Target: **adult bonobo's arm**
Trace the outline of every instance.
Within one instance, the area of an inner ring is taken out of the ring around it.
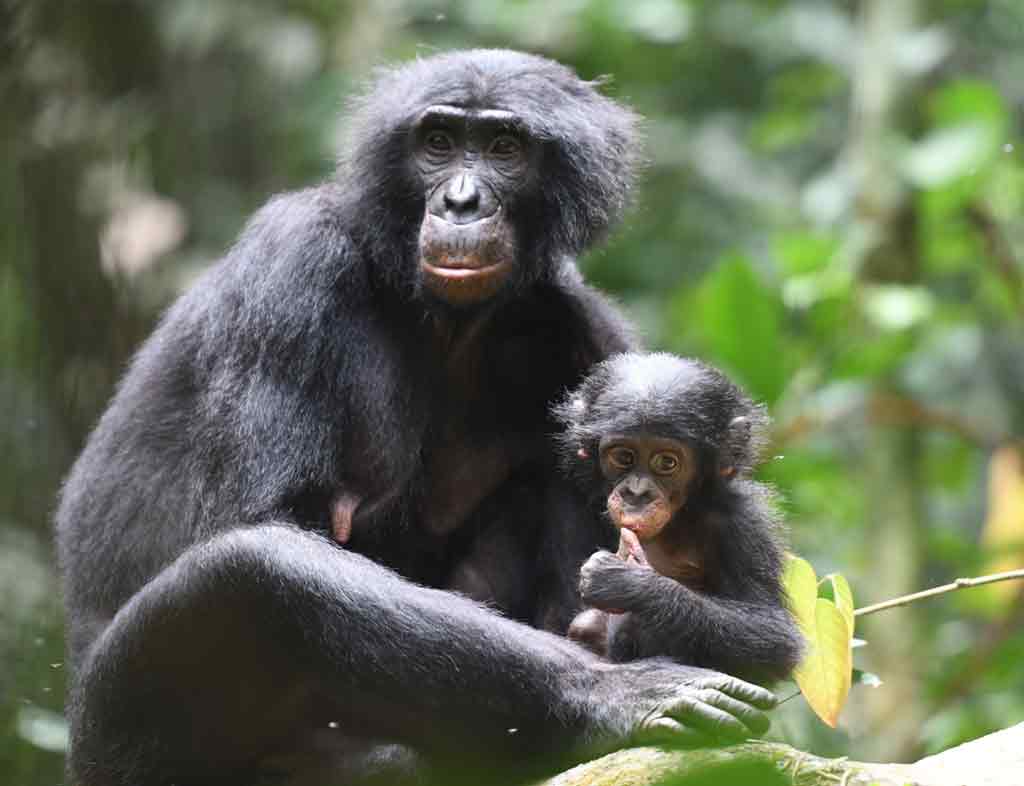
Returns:
[[[725,676],[656,661],[616,666],[604,664],[562,638],[519,625],[451,593],[414,586],[369,560],[330,546],[317,536],[286,527],[265,526],[226,534],[193,548],[151,582],[122,610],[83,664],[72,706],[72,768],[81,784],[185,782],[217,777],[228,783],[257,775],[276,756],[317,730],[335,729],[410,743],[436,760],[457,763],[460,772],[486,765],[494,783],[508,767],[543,768],[565,764],[635,741],[670,738],[683,743],[714,737],[742,737],[764,731],[768,722],[754,707],[771,707],[771,694]]]

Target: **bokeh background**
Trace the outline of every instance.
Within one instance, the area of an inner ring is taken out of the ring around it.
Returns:
[[[52,786],[62,781],[64,667],[59,595],[49,540],[55,491],[128,359],[163,307],[230,244],[248,215],[273,193],[329,177],[345,126],[344,99],[380,64],[459,46],[506,46],[544,53],[572,65],[584,76],[613,75],[607,90],[646,115],[648,164],[634,209],[608,246],[582,261],[587,276],[622,300],[653,346],[698,355],[724,367],[770,406],[776,421],[775,441],[762,474],[781,490],[795,547],[822,573],[838,569],[850,578],[859,606],[968,575],[1024,565],[1024,367],[1024,4],[1017,0],[775,0],[521,0],[387,0],[383,2],[332,0],[0,0],[0,772],[4,783]],[[837,731],[818,722],[797,697],[780,711],[772,734],[817,753],[905,761],[1024,719],[1024,604],[1020,584],[1006,583],[864,618],[857,664],[881,676],[881,688],[855,688]]]

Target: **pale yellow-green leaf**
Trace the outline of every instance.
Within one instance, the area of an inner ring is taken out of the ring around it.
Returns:
[[[851,633],[845,617],[832,601],[822,598],[816,598],[812,630],[801,624],[807,642],[805,655],[794,673],[794,678],[809,705],[820,718],[830,726],[835,727],[841,710],[844,705],[850,689],[852,672]]]
[[[792,554],[787,554],[783,577],[783,585],[787,594],[788,605],[802,632],[807,635],[806,627],[813,631],[814,623],[815,607],[817,596],[817,579],[813,567],[805,560]]]
[[[846,621],[851,635],[855,632],[855,623],[854,612],[855,608],[852,591],[847,580],[841,573],[830,573],[823,578],[821,583],[828,583],[831,588],[832,599]]]

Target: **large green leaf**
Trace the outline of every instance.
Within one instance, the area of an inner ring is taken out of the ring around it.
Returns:
[[[707,275],[694,295],[686,298],[676,306],[676,320],[683,332],[693,334],[707,355],[736,375],[755,397],[771,403],[780,395],[791,372],[781,328],[783,307],[777,291],[761,282],[745,258],[736,254],[725,258]]]

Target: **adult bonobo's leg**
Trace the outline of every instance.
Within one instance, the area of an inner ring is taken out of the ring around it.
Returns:
[[[763,731],[768,721],[748,704],[769,707],[769,693],[722,675],[651,661],[638,667],[605,665],[564,639],[515,623],[452,593],[415,586],[363,557],[340,550],[321,537],[283,526],[265,526],[226,534],[192,549],[154,579],[126,605],[84,661],[70,711],[75,732],[71,767],[82,784],[246,782],[273,773],[276,760],[288,759],[297,778],[301,766],[287,756],[315,732],[336,731],[341,746],[345,735],[385,738],[413,745],[438,767],[451,760],[464,772],[486,767],[493,781],[530,768],[559,765],[664,731],[682,740],[708,735],[741,737]],[[739,713],[730,695],[748,702]]]

